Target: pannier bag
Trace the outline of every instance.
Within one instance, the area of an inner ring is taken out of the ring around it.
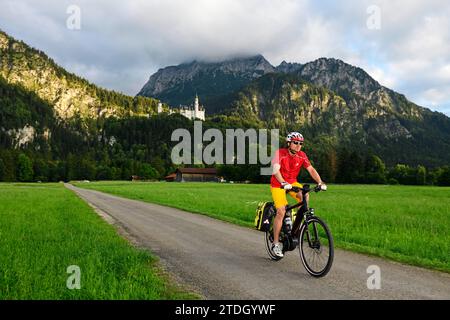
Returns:
[[[270,230],[271,223],[273,218],[275,214],[275,210],[274,203],[272,202],[260,202],[257,207],[255,219],[254,224],[256,229],[265,232]]]

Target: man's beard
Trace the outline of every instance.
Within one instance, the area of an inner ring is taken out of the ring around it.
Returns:
[[[291,154],[295,154],[299,151],[294,150],[289,147],[288,149]]]

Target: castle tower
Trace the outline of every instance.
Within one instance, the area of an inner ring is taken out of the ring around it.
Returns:
[[[196,95],[194,105],[194,119],[198,118],[199,116],[199,101],[197,93]]]

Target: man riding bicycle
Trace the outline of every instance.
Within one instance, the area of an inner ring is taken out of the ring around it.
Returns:
[[[277,211],[273,224],[274,240],[272,246],[272,250],[275,255],[279,257],[283,257],[282,246],[279,242],[279,237],[283,220],[285,215],[286,207],[288,203],[286,196],[286,191],[291,190],[293,186],[302,187],[297,181],[297,177],[302,167],[306,169],[312,177],[323,190],[326,190],[326,185],[324,184],[316,170],[312,167],[307,156],[304,152],[300,151],[304,140],[303,136],[297,132],[292,132],[287,135],[286,141],[287,143],[287,148],[282,148],[276,151],[275,155],[272,161],[273,169],[273,174],[271,178],[271,191],[275,207]],[[289,192],[290,195],[300,203],[302,200],[302,193]],[[308,194],[305,199],[308,201]]]

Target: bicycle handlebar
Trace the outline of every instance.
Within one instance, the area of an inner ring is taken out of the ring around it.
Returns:
[[[326,191],[327,190],[322,190],[320,185],[317,185],[312,189],[311,190],[309,184],[305,184],[303,187],[303,188],[295,186],[292,186],[292,188],[288,190],[286,190],[286,192],[290,192],[292,191],[297,193],[301,191],[305,194],[310,192],[311,191],[318,192],[322,191]],[[281,187],[279,188],[283,189],[285,188]]]

